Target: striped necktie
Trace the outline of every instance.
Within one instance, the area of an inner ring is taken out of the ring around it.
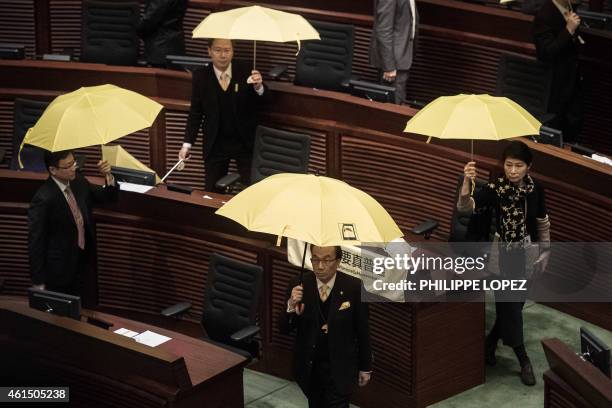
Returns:
[[[320,297],[322,302],[325,302],[327,299],[329,294],[328,293],[328,286],[325,284],[323,284],[320,289]]]
[[[75,223],[77,227],[78,235],[78,246],[82,251],[85,247],[85,240],[84,221],[82,215],[75,198],[69,186],[65,188],[65,193],[69,207],[72,213]]]

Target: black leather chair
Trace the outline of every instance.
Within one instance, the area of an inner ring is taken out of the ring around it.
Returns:
[[[345,90],[351,77],[354,41],[354,29],[353,25],[325,22],[311,21],[312,26],[320,33],[321,41],[307,41],[303,42],[298,56],[294,84],[330,90]]]
[[[507,97],[520,105],[540,121],[544,124],[550,122],[555,116],[548,112],[549,103],[552,81],[551,71],[547,65],[535,59],[519,56],[507,54],[502,54],[499,65],[496,90],[496,95]]]
[[[464,213],[460,213],[457,208],[455,201],[453,204],[453,214],[451,220],[449,242],[473,242],[476,238],[472,237],[468,237],[468,227],[471,220],[472,216]],[[423,235],[426,239],[430,237],[432,233],[438,225],[437,221],[429,219],[413,228],[412,232],[418,235]],[[485,237],[479,237],[478,241],[491,242],[496,231],[496,222],[495,213],[493,210],[489,231],[489,235]],[[458,178],[455,198],[459,196],[463,183],[464,175],[460,174]],[[476,179],[475,194],[487,183]]]
[[[242,262],[218,254],[212,253],[208,273],[208,280],[204,302],[204,308],[201,323],[208,336],[205,340],[230,350],[251,359],[259,356],[259,342],[256,337],[260,330],[256,323],[256,318],[263,281],[263,267]],[[162,311],[162,315],[176,317],[188,311],[192,305],[188,303],[182,303],[170,307]]]
[[[34,126],[45,110],[49,102],[16,98],[14,102],[14,125],[12,145],[13,153],[10,165],[11,170],[20,170],[18,159],[19,149],[24,138],[29,128]],[[23,170],[34,171],[46,171],[44,160],[44,150],[40,148],[28,145],[25,145],[21,151],[21,159],[23,166]]]
[[[262,126],[258,126],[256,130],[251,171],[251,183],[256,183],[271,175],[281,173],[307,173],[310,151],[310,135],[298,133]],[[217,188],[226,191],[239,180],[239,174],[235,173],[230,173],[219,180],[216,184]]]
[[[136,29],[140,11],[138,2],[120,2],[89,0],[84,0],[82,11],[81,52],[80,60],[84,62],[92,62],[116,65],[135,65],[138,57],[138,47],[139,41]]]

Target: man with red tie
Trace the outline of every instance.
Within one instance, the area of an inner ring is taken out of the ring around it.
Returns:
[[[117,192],[109,163],[105,161],[98,162],[98,170],[106,178],[106,185],[102,187],[92,185],[81,175],[76,173],[76,161],[71,151],[45,152],[45,164],[50,176],[34,195],[28,211],[28,246],[31,277],[34,287],[48,290],[82,296],[81,286],[89,260],[95,260],[96,247],[95,242],[95,233],[91,214],[94,203],[109,202],[116,198]]]

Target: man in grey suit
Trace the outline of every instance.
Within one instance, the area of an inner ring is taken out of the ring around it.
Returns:
[[[405,101],[408,72],[412,64],[418,17],[415,0],[374,0],[374,21],[369,53],[371,64],[382,72],[382,80],[390,83],[396,87],[396,96],[395,103],[400,104]]]

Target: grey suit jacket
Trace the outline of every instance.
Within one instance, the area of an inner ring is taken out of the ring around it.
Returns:
[[[371,65],[384,71],[401,70],[409,70],[412,64],[414,47],[418,25],[418,13],[415,6],[416,19],[417,27],[415,27],[415,38],[410,39],[412,27],[412,15],[409,0],[374,0],[374,21],[369,53]]]

